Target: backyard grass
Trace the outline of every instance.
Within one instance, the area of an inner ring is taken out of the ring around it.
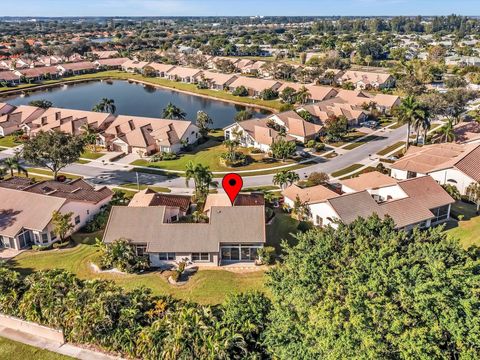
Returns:
[[[13,359],[32,360],[36,359],[47,360],[64,360],[73,359],[73,358],[38,348],[18,342],[14,341],[1,337],[0,338],[0,359],[6,359],[4,360]]]
[[[275,216],[270,224],[266,226],[266,235],[267,241],[266,246],[273,246],[276,250],[279,255],[281,252],[281,246],[282,240],[286,240],[291,246],[297,242],[292,235],[299,231],[297,229],[299,222],[294,219],[288,214],[279,209],[275,209]]]
[[[476,214],[476,208],[474,205],[463,202],[456,202],[452,207],[452,215],[456,216],[460,215],[464,215],[463,221],[457,221],[453,220],[448,223],[446,228],[447,233],[451,236],[458,239],[464,248],[467,248],[473,245],[480,246],[480,216]]]
[[[81,164],[87,164],[91,162],[90,160],[89,160],[80,159],[76,161],[76,163]]]
[[[11,148],[11,147],[15,147],[21,144],[20,142],[16,142],[15,139],[15,137],[11,135],[9,135],[2,137],[0,135],[0,147]]]
[[[223,270],[200,270],[193,276],[189,280],[185,286],[175,287],[168,283],[166,274],[158,271],[137,275],[129,274],[93,273],[89,262],[98,262],[98,248],[91,245],[81,244],[71,249],[38,252],[28,251],[21,254],[14,259],[10,261],[15,269],[26,275],[35,271],[57,268],[66,270],[76,274],[80,279],[92,279],[97,278],[113,281],[127,290],[131,290],[143,286],[151,289],[154,294],[167,294],[180,299],[197,302],[201,304],[217,304],[222,302],[228,294],[243,292],[251,290],[265,291],[264,282],[264,271],[259,271],[244,273],[235,273]],[[83,241],[90,242],[91,238]]]
[[[342,176],[350,173],[355,171],[356,170],[357,170],[364,166],[361,164],[353,164],[351,165],[338,171],[332,173],[331,176],[334,177],[342,177]]]
[[[377,151],[377,155],[382,156],[384,156],[399,148],[406,145],[404,141],[400,141],[398,142],[393,144],[385,148],[378,152]]]

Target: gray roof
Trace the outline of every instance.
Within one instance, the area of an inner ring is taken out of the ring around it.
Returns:
[[[381,218],[383,218],[385,214],[384,210],[383,210],[366,190],[333,198],[327,200],[339,216],[342,222],[346,224],[350,224],[359,217],[367,218],[375,213]]]
[[[264,206],[220,207],[211,207],[210,223],[164,223],[165,206],[157,207],[113,207],[110,216],[104,236],[103,241],[109,243],[121,238],[125,238],[137,244],[147,244],[147,252],[218,252],[220,243],[262,243],[266,242]]]

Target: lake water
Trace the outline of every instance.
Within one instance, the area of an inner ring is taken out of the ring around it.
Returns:
[[[90,110],[103,98],[115,99],[116,114],[150,117],[162,117],[163,110],[170,101],[187,113],[187,119],[195,122],[197,111],[202,110],[208,113],[213,120],[213,128],[222,128],[234,122],[234,117],[237,112],[246,108],[242,106],[181,93],[171,90],[122,81],[97,81],[59,86],[42,91],[33,92],[27,95],[0,98],[0,102],[7,102],[13,105],[25,105],[34,100],[44,99],[52,102],[55,107],[85,110]],[[256,117],[263,117],[270,112],[257,109],[251,109]]]

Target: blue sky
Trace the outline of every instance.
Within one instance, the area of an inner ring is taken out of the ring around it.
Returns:
[[[0,0],[1,4],[0,15],[7,16],[143,16],[221,15],[227,16],[244,15],[355,15],[444,15],[453,13],[465,15],[480,15],[480,0],[339,0],[335,1],[329,0]]]

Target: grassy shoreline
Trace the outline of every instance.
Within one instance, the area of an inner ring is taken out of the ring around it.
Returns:
[[[214,100],[222,101],[249,107],[259,108],[274,112],[278,111],[282,105],[279,101],[275,100],[268,101],[246,97],[239,97],[227,92],[207,89],[198,89],[196,85],[192,84],[177,82],[161,78],[151,77],[146,77],[141,75],[112,70],[80,75],[58,80],[49,80],[39,84],[23,84],[14,88],[4,87],[0,87],[0,97],[5,96],[13,96],[24,92],[37,91],[65,84],[87,81],[108,80],[117,80],[134,81],[157,87],[164,88],[197,96],[208,98]]]

